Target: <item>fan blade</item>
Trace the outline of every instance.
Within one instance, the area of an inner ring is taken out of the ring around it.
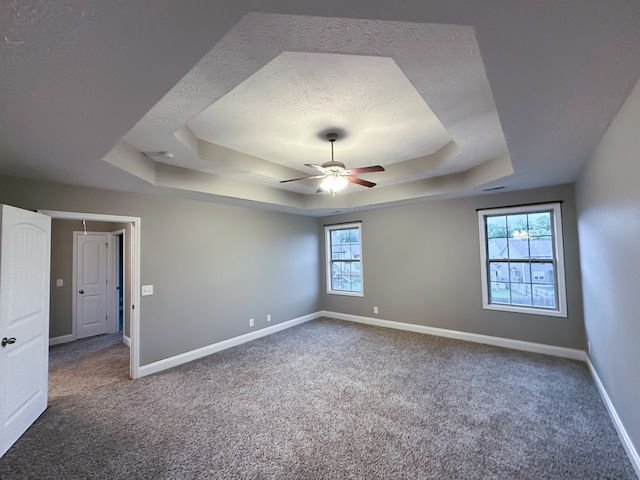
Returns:
[[[377,184],[372,182],[358,178],[349,176],[344,176],[345,179],[350,182],[353,183],[366,187],[370,188],[375,186]]]
[[[384,167],[377,165],[378,166],[373,166],[358,168],[350,169],[343,172],[346,175],[359,174],[385,171]]]
[[[305,180],[312,179],[324,178],[327,175],[317,175],[315,176],[310,176],[292,179],[287,180],[283,180],[278,183],[285,183],[295,181]]]
[[[316,169],[325,174],[327,174],[331,172],[327,169],[319,165],[313,164],[305,164],[305,166]]]

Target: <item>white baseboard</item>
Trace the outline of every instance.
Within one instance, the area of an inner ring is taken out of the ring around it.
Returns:
[[[75,336],[72,334],[69,334],[61,336],[55,337],[49,339],[49,346],[52,346],[65,343],[71,342],[76,340]]]
[[[485,335],[425,326],[398,322],[374,318],[327,311],[321,311],[321,316],[371,325],[408,331],[456,339],[524,351],[544,354],[583,361],[586,361],[587,357],[585,352],[581,350],[535,343]]]
[[[130,337],[128,337],[123,334],[123,343],[129,347],[131,347],[131,342]]]
[[[201,348],[168,358],[146,365],[141,366],[138,372],[140,377],[146,376],[155,373],[204,357],[223,350],[254,340],[309,321],[317,318],[321,316],[319,312],[315,312],[298,318],[276,324],[259,330],[226,340],[209,345]]]
[[[320,317],[328,317],[348,321],[445,337],[525,351],[550,355],[584,361],[587,359],[585,351],[580,350],[496,337],[426,326],[391,321],[367,317],[328,311],[320,311],[226,340],[139,367],[139,377],[150,375],[212,354],[268,335]],[[123,337],[123,341],[127,343],[128,337]]]
[[[623,446],[631,462],[637,476],[640,480],[640,456],[638,452],[626,431],[626,430],[603,384],[600,379],[596,370],[588,357],[586,361],[589,370],[607,410],[610,416]]]

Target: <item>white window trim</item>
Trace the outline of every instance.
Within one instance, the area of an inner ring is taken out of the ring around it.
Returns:
[[[363,257],[363,246],[361,222],[356,222],[352,223],[329,225],[325,226],[325,248],[326,258],[325,262],[326,266],[325,272],[326,288],[327,294],[333,294],[347,296],[364,297],[364,280]],[[357,228],[359,232],[360,246],[360,256],[359,260],[360,268],[361,292],[334,290],[331,287],[331,241],[330,237],[331,231],[336,230],[352,229]]]
[[[526,206],[479,210],[478,215],[481,264],[482,295],[483,309],[509,312],[530,314],[546,316],[567,317],[566,287],[565,276],[561,211],[560,203],[548,203]],[[511,215],[519,213],[531,213],[553,210],[553,220],[552,224],[555,258],[555,272],[557,283],[557,308],[555,309],[489,303],[489,283],[487,267],[487,250],[485,217],[497,215]]]

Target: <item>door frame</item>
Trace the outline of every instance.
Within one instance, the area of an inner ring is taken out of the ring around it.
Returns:
[[[63,211],[47,210],[42,209],[37,212],[50,216],[53,219],[80,220],[95,221],[117,223],[127,223],[131,224],[131,238],[129,239],[131,248],[131,283],[129,291],[131,296],[132,306],[130,318],[130,377],[133,379],[139,378],[140,360],[140,261],[141,239],[141,217],[136,217],[105,214],[87,213]]]

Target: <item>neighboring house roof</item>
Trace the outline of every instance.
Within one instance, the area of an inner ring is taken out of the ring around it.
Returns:
[[[489,245],[489,256],[495,258],[552,258],[553,254],[553,248],[551,238],[537,238],[495,238],[490,240]],[[509,256],[507,253],[507,240],[509,240],[508,244],[509,248]]]

